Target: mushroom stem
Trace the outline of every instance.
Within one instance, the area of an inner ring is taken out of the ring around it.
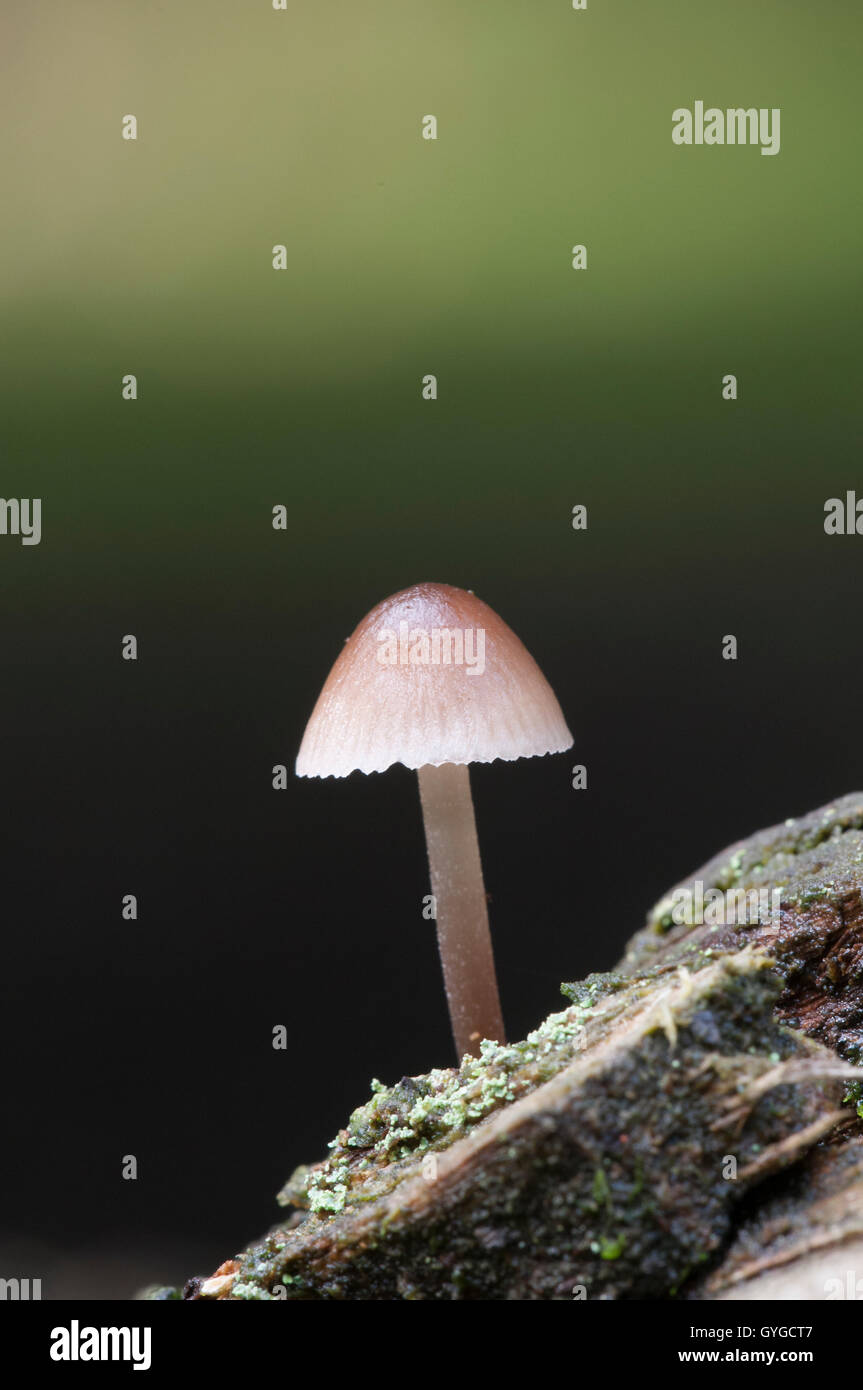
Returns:
[[[480,1039],[505,1040],[488,919],[487,904],[480,859],[468,765],[448,763],[440,766],[425,765],[417,769],[432,888],[436,903],[437,935],[452,1026],[458,1056],[479,1054]]]

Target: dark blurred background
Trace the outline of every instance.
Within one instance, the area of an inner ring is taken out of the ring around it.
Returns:
[[[471,587],[517,631],[549,677],[577,739],[571,755],[474,768],[473,785],[505,1014],[514,1038],[563,1005],[559,982],[611,967],[656,897],[726,843],[860,786],[862,538],[824,536],[824,501],[863,486],[860,453],[859,5],[783,1],[565,3],[329,2],[276,14],[267,3],[62,3],[3,4],[0,110],[4,134],[2,495],[43,498],[42,545],[0,537],[4,806],[2,996],[3,1116],[0,1276],[43,1277],[45,1297],[127,1296],[142,1285],[205,1273],[280,1217],[273,1197],[298,1162],[314,1160],[370,1087],[453,1060],[433,926],[420,915],[427,874],[415,776],[404,770],[271,789],[273,765],[292,766],[306,720],[342,641],[377,600],[419,579]],[[782,153],[672,145],[671,111],[694,102],[782,108]],[[588,245],[588,271],[570,269],[572,244]],[[588,765],[588,791],[570,789],[573,763]],[[125,633],[138,636],[139,661],[120,660]],[[139,400],[121,400],[123,374],[137,374]],[[138,116],[138,142],[119,137],[124,114]],[[738,662],[721,660],[722,636],[738,636]],[[439,118],[437,143],[419,138],[426,113]],[[739,400],[721,400],[724,374],[738,375]],[[138,1157],[138,1181],[121,1180],[122,1155]],[[287,244],[288,270],[271,270],[273,244]],[[439,400],[421,400],[424,374],[438,376]],[[586,533],[570,527],[576,502],[590,509]],[[271,529],[273,505],[288,507],[288,531]],[[126,893],[138,895],[138,921],[120,915]],[[288,1028],[288,1051],[271,1047],[276,1024]]]

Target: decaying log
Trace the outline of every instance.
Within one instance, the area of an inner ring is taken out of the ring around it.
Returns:
[[[679,920],[679,888],[665,897],[633,940],[618,971],[563,988],[572,1002],[519,1044],[485,1044],[480,1058],[374,1090],[335,1139],[327,1159],[295,1173],[279,1198],[292,1211],[266,1237],[184,1289],[186,1299],[589,1299],[758,1297],[770,1279],[789,1290],[824,1283],[863,1237],[859,1101],[863,1000],[863,795],[858,794],[737,843],[678,886],[690,892],[763,890],[779,906],[770,919],[729,922]],[[179,1291],[159,1290],[150,1297],[179,1297]]]
[[[649,968],[697,967],[703,960],[750,944],[771,954],[785,987],[777,1002],[778,1017],[855,1062],[863,1060],[863,793],[853,793],[807,815],[760,832],[727,848],[664,896],[649,915],[647,926],[632,940],[620,970],[639,975]],[[699,882],[705,895],[710,888],[725,894],[777,893],[780,901],[778,921],[731,924],[674,925],[672,908],[683,892],[694,896]]]
[[[858,1134],[842,1142],[821,1144],[779,1182],[758,1190],[759,1204],[741,1222],[724,1260],[704,1279],[691,1288],[690,1298],[739,1300],[863,1300],[863,1136]]]

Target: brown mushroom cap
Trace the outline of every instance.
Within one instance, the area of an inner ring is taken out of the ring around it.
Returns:
[[[514,759],[566,750],[573,742],[554,692],[521,641],[490,607],[467,591],[441,584],[421,583],[383,600],[361,621],[336,660],[308,722],[295,767],[298,776],[345,776],[354,771],[382,771],[397,762],[409,768]]]

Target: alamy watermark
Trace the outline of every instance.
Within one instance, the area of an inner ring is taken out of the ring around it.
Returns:
[[[0,498],[0,535],[11,535],[20,536],[22,545],[38,545],[41,540],[41,517],[42,503],[41,498]]]
[[[678,145],[761,145],[761,155],[771,156],[780,153],[780,108],[705,108],[703,101],[696,100],[692,111],[688,108],[676,108],[672,114],[672,141]]]
[[[673,924],[681,926],[707,925],[712,926],[760,924],[779,926],[781,892],[777,889],[733,889],[724,891],[716,888],[705,888],[702,880],[696,880],[691,886],[677,889],[671,895],[672,904],[670,914]]]
[[[0,1301],[37,1301],[42,1299],[42,1278],[19,1278],[0,1278]]]
[[[828,498],[824,505],[825,517],[823,525],[825,533],[829,535],[863,535],[863,497],[858,499],[855,491],[849,489],[844,498]]]
[[[397,633],[394,629],[383,629],[377,634],[378,646],[376,658],[381,665],[401,665],[464,666],[468,676],[482,675],[485,669],[485,630],[481,628],[410,628],[406,620],[401,620]]]
[[[831,1278],[824,1281],[824,1294],[827,1301],[845,1300],[850,1301],[863,1301],[863,1278],[858,1278],[856,1271],[846,1270],[844,1278]]]
[[[72,1319],[69,1326],[59,1325],[51,1331],[50,1358],[54,1361],[94,1361],[131,1362],[133,1371],[148,1370],[151,1365],[151,1345],[152,1329],[148,1327],[110,1326],[81,1326],[79,1319]]]

